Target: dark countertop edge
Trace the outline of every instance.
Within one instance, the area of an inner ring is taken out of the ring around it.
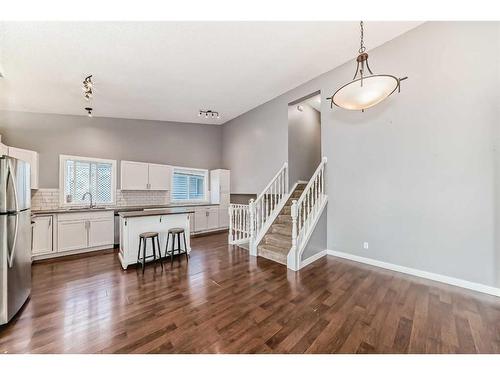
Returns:
[[[135,211],[147,210],[160,209],[171,209],[176,208],[195,207],[218,206],[221,204],[207,203],[202,204],[193,204],[179,205],[143,206],[134,206],[114,207],[110,207],[95,209],[90,209],[86,208],[70,210],[66,209],[39,210],[32,210],[32,215],[46,215],[57,214],[74,213],[91,212],[114,211],[116,215],[120,212]]]
[[[169,209],[161,209],[141,211],[123,212],[119,212],[119,216],[123,218],[130,218],[150,216],[161,216],[165,215],[184,214],[190,214],[196,212],[192,209],[176,208],[171,208]]]

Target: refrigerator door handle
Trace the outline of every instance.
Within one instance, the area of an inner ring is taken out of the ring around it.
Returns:
[[[18,212],[19,210],[18,195],[16,183],[13,173],[13,169],[11,164],[11,160],[9,158],[8,163],[8,177],[10,177],[13,185],[12,184],[13,189],[15,204],[15,211]]]
[[[8,267],[12,269],[15,252],[18,232],[19,220],[19,216],[17,211],[19,210],[17,190],[16,183],[12,170],[11,162],[9,159],[8,164],[8,176],[11,178],[14,195],[15,203],[15,207],[16,213],[14,237],[10,251],[8,253]]]

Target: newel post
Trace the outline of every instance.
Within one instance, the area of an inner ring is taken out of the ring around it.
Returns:
[[[233,212],[231,203],[228,207],[229,225],[228,242],[229,244],[233,244],[234,239],[233,238]]]
[[[255,204],[254,199],[250,199],[249,204],[249,224],[248,222],[250,234],[249,245],[249,247],[250,255],[257,256],[257,251],[255,241]]]
[[[293,270],[298,270],[297,247],[297,241],[298,229],[297,224],[298,210],[297,201],[293,199],[291,208],[292,224],[292,246],[291,250],[288,255],[287,260],[287,267]]]

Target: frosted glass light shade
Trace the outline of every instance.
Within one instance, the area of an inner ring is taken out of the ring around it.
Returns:
[[[361,79],[357,79],[345,85],[335,92],[332,98],[334,104],[342,108],[350,110],[363,110],[374,106],[382,101],[392,94],[399,87],[399,81],[396,77],[389,75],[371,75],[363,78],[363,86],[361,86]]]

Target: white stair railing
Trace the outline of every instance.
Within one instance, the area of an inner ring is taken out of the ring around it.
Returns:
[[[291,210],[292,222],[292,247],[288,255],[287,263],[290,268],[298,270],[301,254],[314,228],[316,222],[327,199],[325,192],[325,166],[327,162],[327,158],[323,157],[321,162],[313,175],[309,181],[299,199],[292,202]]]
[[[228,209],[229,213],[229,231],[228,240],[229,244],[241,244],[249,241],[251,236],[250,214],[249,205],[239,204],[230,204]]]
[[[252,233],[250,247],[250,253],[257,256],[257,246],[280,211],[288,198],[289,194],[288,167],[288,163],[284,163],[280,169],[258,197],[254,201],[250,201],[251,222],[254,224],[251,229]]]

